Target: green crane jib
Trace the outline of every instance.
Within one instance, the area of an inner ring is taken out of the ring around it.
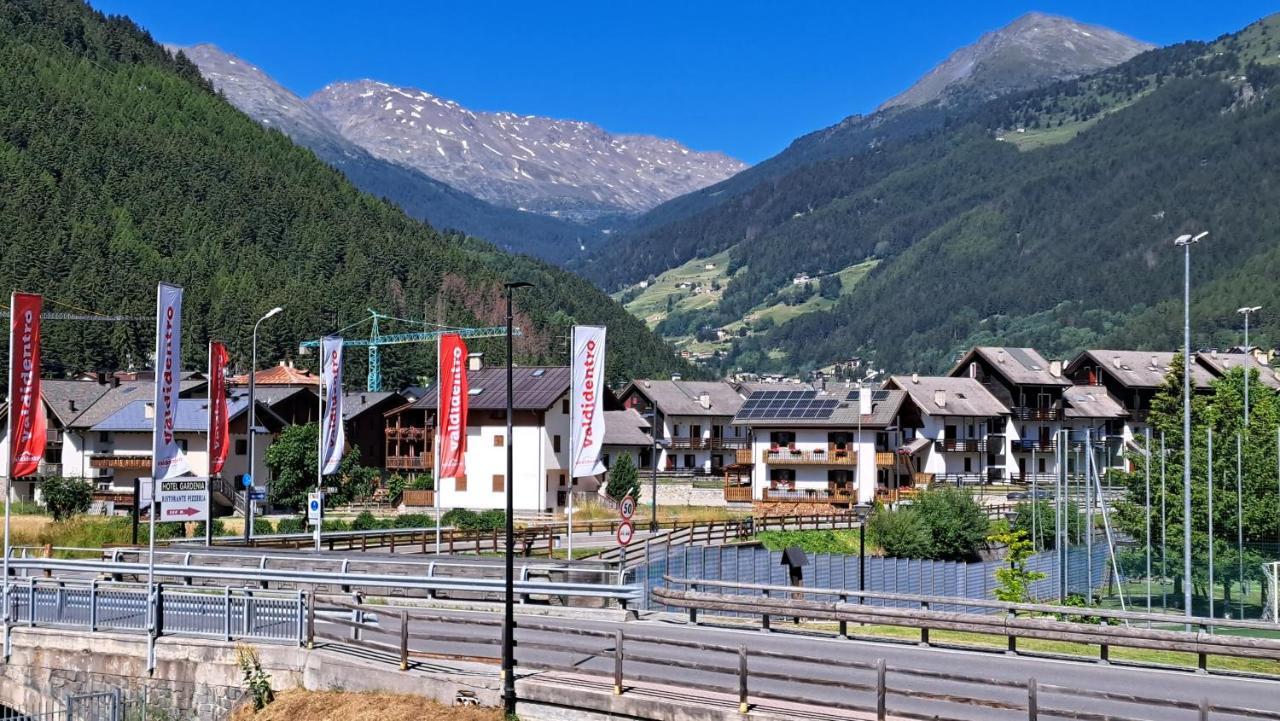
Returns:
[[[505,326],[478,328],[444,328],[434,331],[380,334],[379,320],[392,320],[411,323],[416,322],[385,315],[369,309],[371,324],[371,331],[369,339],[343,339],[343,348],[358,347],[368,347],[368,365],[367,390],[371,392],[382,391],[380,356],[380,349],[384,346],[433,341],[444,335],[454,334],[467,338],[503,337],[506,332]],[[314,348],[320,345],[320,340],[309,340],[301,343],[299,348]],[[513,336],[522,336],[520,328],[513,328]]]

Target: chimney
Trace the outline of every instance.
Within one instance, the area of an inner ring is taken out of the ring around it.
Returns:
[[[467,362],[469,371],[479,371],[484,369],[483,352],[473,352],[468,354]]]
[[[934,402],[937,407],[941,408],[945,408],[947,399],[946,396],[946,391],[943,389],[937,389],[934,393]]]
[[[366,404],[367,403],[366,399],[366,395],[364,393],[360,394],[360,403],[362,406]]]
[[[1150,361],[1151,367],[1156,369],[1160,368],[1159,360],[1157,356],[1152,356]]]
[[[863,416],[871,414],[872,408],[871,398],[872,394],[871,389],[867,388],[860,388],[858,393],[859,407],[859,414]]]
[[[919,384],[920,380],[919,374],[917,373],[913,373],[911,377],[911,382],[914,384]]]
[[[144,418],[149,419],[155,419],[155,406],[153,402],[147,402],[145,405]]]
[[[1112,361],[1114,368],[1118,369],[1122,369],[1122,362],[1120,356],[1114,356]]]
[[[73,412],[77,412],[77,405],[75,399],[69,399],[68,401],[69,411]]]
[[[1001,364],[1005,363],[1005,354],[1002,348],[1001,350],[997,351],[996,357],[997,363]]]
[[[703,391],[699,396],[699,403],[703,409],[710,409],[711,405],[711,401],[709,393]]]
[[[671,376],[671,380],[674,382],[675,381],[680,381],[682,377],[681,374],[677,373],[673,373]]]
[[[120,385],[120,380],[119,376],[113,374],[111,377],[110,385],[113,389]]]
[[[1051,360],[1049,366],[1049,373],[1055,377],[1061,377],[1062,373],[1062,360]]]

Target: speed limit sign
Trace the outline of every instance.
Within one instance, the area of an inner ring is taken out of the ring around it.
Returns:
[[[616,538],[619,545],[625,547],[633,540],[634,534],[634,527],[630,521],[624,521],[619,525]]]
[[[627,495],[621,502],[619,508],[620,514],[623,519],[629,521],[633,516],[636,506],[636,501],[631,495]]]

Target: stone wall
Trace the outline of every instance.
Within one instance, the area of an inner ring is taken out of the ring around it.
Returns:
[[[664,480],[660,478],[658,484],[657,500],[659,506],[726,506],[723,487],[718,485],[712,488],[695,487],[692,481]],[[649,480],[642,478],[639,504],[644,505],[650,504],[651,486]]]
[[[152,709],[166,711],[178,718],[214,721],[225,718],[246,699],[234,644],[211,640],[165,637],[156,644],[157,666],[152,676],[145,671],[146,638],[138,635],[96,634],[40,629],[15,628],[11,662],[0,666],[0,705],[29,713],[62,708],[66,695],[120,688],[134,699],[145,694]],[[451,706],[461,692],[475,697],[484,705],[498,705],[501,693],[492,666],[452,661],[439,671],[398,672],[386,663],[284,645],[256,645],[260,660],[276,691],[303,688],[314,690],[381,691],[418,694]]]

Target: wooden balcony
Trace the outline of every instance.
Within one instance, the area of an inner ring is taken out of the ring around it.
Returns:
[[[671,437],[669,441],[669,449],[674,450],[732,450],[749,449],[750,445],[749,439],[743,438],[709,438]]]
[[[880,451],[875,452],[875,463],[877,467],[891,467],[895,466],[896,460],[896,454],[892,452]]]
[[[433,468],[433,453],[425,453],[414,456],[388,456],[385,460],[384,468],[390,470],[402,470],[431,471]]]
[[[724,499],[726,503],[750,503],[752,500],[752,488],[748,485],[732,485],[724,487]]]
[[[792,490],[774,489],[764,489],[762,501],[780,503],[816,503],[851,504],[856,502],[853,494],[845,490],[817,489],[796,489]]]
[[[105,468],[114,469],[132,469],[151,470],[151,454],[131,455],[91,454],[89,461],[89,467],[97,469]]]
[[[856,452],[849,450],[837,450],[833,444],[826,449],[809,450],[780,448],[777,450],[767,449],[761,452],[761,462],[766,464],[783,465],[816,465],[839,466],[856,466]]]
[[[1015,407],[1011,409],[1013,417],[1018,420],[1041,421],[1058,421],[1063,419],[1063,409],[1055,407]]]
[[[419,427],[407,427],[387,426],[384,431],[385,435],[388,439],[401,440],[423,440],[427,435],[427,429]]]

